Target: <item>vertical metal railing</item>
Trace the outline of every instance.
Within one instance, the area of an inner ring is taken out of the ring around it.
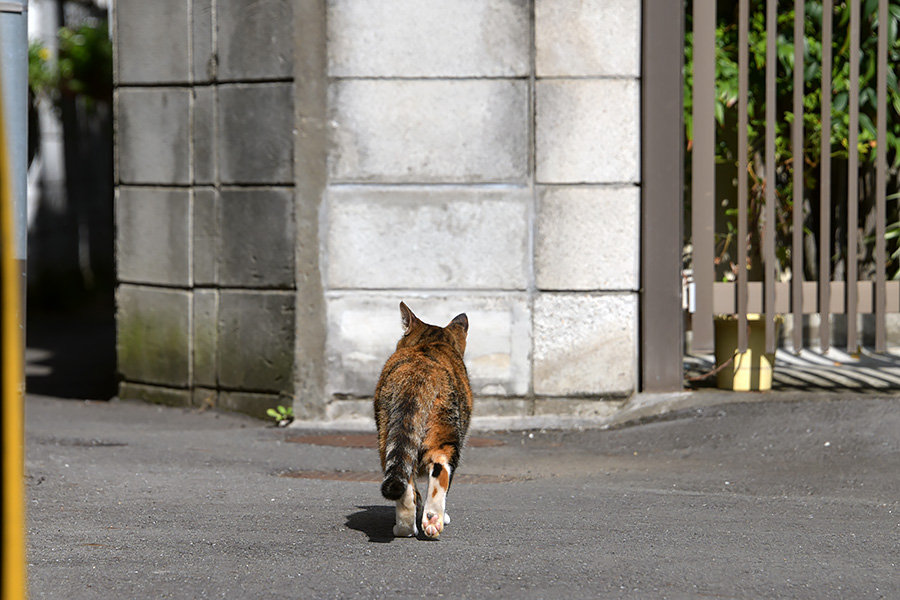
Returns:
[[[795,116],[793,120],[791,141],[793,174],[792,187],[793,193],[792,206],[792,266],[791,305],[794,323],[802,323],[803,244],[804,164],[803,119],[796,116],[803,114],[804,76],[804,69],[797,66],[804,64],[804,50],[805,0],[795,0],[794,31],[794,57],[792,109]],[[802,327],[794,327],[792,343],[795,349],[802,348]]]
[[[776,178],[775,147],[775,126],[776,98],[775,89],[777,65],[776,59],[777,25],[777,0],[766,0],[766,57],[765,80],[765,194],[763,246],[765,332],[767,353],[774,353],[776,348],[774,320],[775,286],[775,186]]]
[[[875,352],[886,352],[886,241],[885,237],[887,169],[886,153],[887,145],[886,135],[887,123],[887,76],[888,63],[887,59],[888,31],[888,0],[879,0],[878,11],[878,42],[876,58],[877,67],[876,96],[876,146],[877,150],[876,163],[876,244],[875,248],[876,260],[875,310],[876,326]]]
[[[828,350],[830,345],[830,300],[831,258],[830,248],[831,244],[831,144],[830,135],[824,134],[831,131],[832,85],[832,51],[833,17],[832,0],[823,0],[822,26],[821,99],[820,189],[819,260],[819,287],[820,347],[823,352]]]
[[[739,67],[738,124],[737,151],[738,161],[737,194],[738,204],[738,217],[737,264],[738,268],[736,276],[737,287],[738,335],[738,351],[744,353],[748,347],[747,313],[748,309],[748,276],[747,261],[742,258],[747,256],[748,216],[748,109],[749,37],[749,0],[739,0],[739,52],[738,63]]]
[[[711,352],[714,348],[713,305],[715,210],[714,200],[715,180],[715,44],[716,0],[695,0],[693,10],[693,87],[692,204],[692,242],[694,279],[697,291],[696,298],[696,312],[693,321],[693,348],[701,352]]]
[[[846,270],[847,316],[847,348],[851,353],[858,350],[856,317],[858,305],[858,290],[855,284],[858,278],[858,242],[857,238],[858,218],[859,171],[858,162],[859,158],[858,147],[859,112],[859,0],[850,0],[850,43],[849,48],[850,56],[849,67],[850,75],[848,151],[847,230]]]
[[[805,0],[793,0],[793,92],[788,109],[794,116],[790,129],[792,208],[788,253],[777,249],[776,220],[779,200],[787,192],[777,189],[776,132],[781,118],[776,89],[778,62],[778,0],[738,0],[737,11],[737,236],[733,284],[716,281],[716,3],[714,0],[693,0],[691,237],[693,286],[689,303],[693,314],[693,351],[706,353],[714,348],[713,316],[720,313],[738,315],[738,350],[746,350],[747,340],[747,312],[763,312],[766,332],[766,351],[775,352],[776,314],[792,314],[794,325],[791,343],[796,351],[803,347],[803,316],[818,313],[820,320],[818,338],[821,349],[827,352],[832,334],[832,315],[846,314],[846,347],[851,354],[860,348],[859,314],[874,314],[876,351],[883,353],[886,349],[886,313],[900,311],[900,282],[886,280],[886,195],[888,186],[887,154],[887,121],[888,39],[892,15],[889,11],[889,0],[878,0],[877,15],[867,14],[867,25],[877,30],[875,134],[874,273],[871,281],[858,281],[863,237],[860,229],[860,59],[863,9],[859,0],[848,0],[845,6],[836,7],[833,0],[822,0],[819,164],[813,173],[819,180],[819,198],[805,197],[805,179],[809,175],[805,153],[806,136],[817,133],[804,130],[805,64],[808,17]],[[840,117],[850,123],[845,143],[847,152],[847,190],[832,188],[833,153],[832,130],[835,93],[832,69],[836,68],[833,51],[835,10],[849,10],[849,34],[843,59],[849,65],[846,114]],[[756,164],[752,168],[748,154],[748,75],[753,67],[748,57],[750,8],[765,10],[765,89],[751,90],[758,106],[765,104],[764,137],[754,151]],[[762,165],[762,207],[757,219],[762,281],[748,281],[749,202],[748,178],[753,170]],[[817,209],[819,221],[811,225],[817,229],[817,280],[805,282],[804,206],[807,202]],[[777,256],[789,256],[790,282],[778,281]],[[832,281],[835,248],[840,243],[843,264],[841,281]],[[840,209],[840,222],[832,223],[836,209]]]

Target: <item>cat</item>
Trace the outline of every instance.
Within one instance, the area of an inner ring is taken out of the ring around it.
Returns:
[[[419,320],[402,301],[400,311],[404,333],[384,367],[375,390],[374,408],[382,470],[384,475],[381,491],[386,500],[396,500],[396,523],[393,529],[394,536],[417,536],[416,513],[418,507],[422,508],[421,529],[428,538],[437,539],[450,520],[446,507],[446,496],[456,470],[471,418],[473,405],[472,394],[463,357],[466,346],[468,319],[464,313],[457,316],[444,328],[427,324]],[[417,476],[427,474],[429,479],[424,508],[416,484]]]

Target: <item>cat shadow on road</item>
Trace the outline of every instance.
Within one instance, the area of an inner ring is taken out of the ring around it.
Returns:
[[[346,527],[367,534],[369,542],[380,543],[389,543],[394,539],[393,530],[395,519],[395,506],[381,505],[369,505],[367,506],[357,506],[360,510],[347,516]]]

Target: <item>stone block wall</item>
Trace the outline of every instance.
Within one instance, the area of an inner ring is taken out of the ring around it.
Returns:
[[[461,311],[470,319],[467,363],[481,414],[606,413],[637,388],[639,260],[640,0],[456,0],[452,2],[327,0],[163,0],[120,0],[115,4],[119,301],[119,352],[123,394],[179,403],[210,403],[258,414],[274,402],[292,401],[298,414],[312,419],[370,415],[375,381],[400,334],[398,303],[403,299],[426,322],[444,324]]]
[[[118,350],[121,379],[120,395],[184,405],[220,405],[258,415],[276,403],[292,403],[294,393],[295,317],[295,214],[292,2],[275,0],[247,3],[240,0],[119,0],[114,7],[116,141],[118,306]]]

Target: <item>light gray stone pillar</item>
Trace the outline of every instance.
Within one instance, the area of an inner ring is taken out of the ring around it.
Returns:
[[[536,120],[535,143],[536,182],[538,190],[535,265],[537,293],[534,309],[534,392],[539,396],[627,396],[637,389],[637,377],[640,203],[639,193],[640,87],[640,0],[614,0],[606,2],[560,1],[535,3],[535,102]]]

